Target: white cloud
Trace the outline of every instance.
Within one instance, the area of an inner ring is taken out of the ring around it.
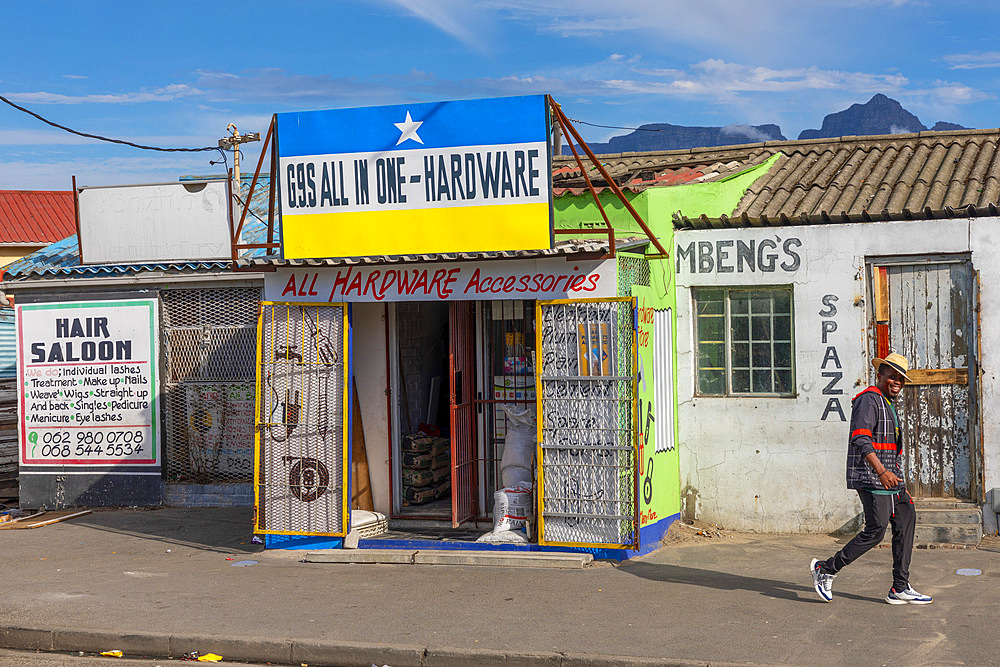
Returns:
[[[951,54],[944,56],[943,60],[949,64],[950,69],[957,70],[965,70],[1000,67],[1000,52],[992,51],[988,52],[957,54]]]
[[[81,104],[85,103],[100,104],[132,104],[154,102],[170,102],[183,98],[196,96],[202,94],[198,89],[182,84],[172,84],[158,88],[134,92],[106,94],[69,95],[40,91],[34,92],[4,93],[5,97],[18,104]]]
[[[484,23],[482,14],[474,10],[476,3],[469,0],[383,0],[383,1],[401,8],[408,13],[427,22],[466,45],[473,50],[481,53],[486,52],[487,41],[484,37]]]
[[[132,158],[119,158],[97,159],[89,157],[54,161],[38,161],[24,160],[0,161],[0,180],[7,189],[41,189],[70,190],[72,176],[76,175],[78,185],[117,185],[137,183],[170,182],[176,181],[181,175],[215,173],[220,169],[208,166],[208,154],[180,155],[174,153],[152,156],[143,156]]]
[[[11,146],[52,146],[69,145],[110,146],[109,142],[81,136],[58,130],[50,130],[44,129],[30,130],[0,130],[0,145]],[[170,147],[199,147],[213,144],[215,140],[209,140],[205,136],[189,135],[164,135],[122,136],[118,135],[113,138],[147,146]]]
[[[721,134],[745,139],[751,142],[767,141],[775,139],[775,138],[750,125],[731,125],[721,128]]]

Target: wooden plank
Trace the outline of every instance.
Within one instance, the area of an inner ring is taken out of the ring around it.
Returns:
[[[366,450],[361,409],[356,384],[352,378],[353,398],[352,435],[352,475],[353,485],[351,503],[352,509],[374,511],[373,499]]]
[[[0,530],[31,529],[41,527],[91,513],[91,510],[62,510],[60,511],[46,512],[40,516],[36,515],[30,518],[27,517],[20,520],[15,520],[8,522],[0,523]]]
[[[911,369],[906,373],[910,379],[908,385],[936,385],[953,384],[964,385],[968,384],[968,368],[946,368],[944,369]]]
[[[886,267],[877,267],[873,267],[874,281],[874,307],[876,323],[886,323],[890,320],[889,311],[889,285],[887,271]]]

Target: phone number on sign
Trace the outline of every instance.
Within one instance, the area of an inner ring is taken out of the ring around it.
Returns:
[[[141,457],[147,450],[146,445],[147,435],[144,429],[111,430],[107,429],[94,430],[29,432],[28,439],[31,444],[29,458],[52,458],[56,459],[81,458],[108,458]]]

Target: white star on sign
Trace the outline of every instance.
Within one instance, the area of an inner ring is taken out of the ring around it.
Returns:
[[[424,143],[417,133],[418,128],[422,125],[422,121],[413,121],[409,111],[407,111],[405,121],[400,123],[394,123],[395,127],[401,131],[401,135],[396,145],[400,144],[407,140],[411,139],[421,144]]]

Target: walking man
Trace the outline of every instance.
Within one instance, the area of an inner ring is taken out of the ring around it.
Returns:
[[[916,592],[909,584],[909,567],[913,545],[915,525],[915,512],[912,499],[901,480],[902,445],[898,417],[893,405],[907,380],[908,362],[902,355],[891,353],[884,359],[875,359],[872,364],[877,370],[876,385],[866,389],[853,398],[847,459],[847,486],[857,491],[863,507],[864,529],[831,558],[824,561],[812,559],[811,570],[815,590],[822,600],[829,602],[833,600],[832,583],[834,578],[844,567],[881,542],[888,525],[892,526],[893,583],[885,601],[891,604],[930,604],[933,598]]]

